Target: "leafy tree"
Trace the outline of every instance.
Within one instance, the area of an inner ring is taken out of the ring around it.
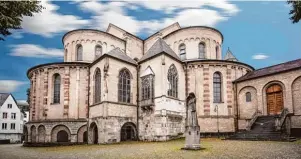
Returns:
[[[33,13],[37,13],[41,12],[43,8],[39,1],[33,0],[28,0],[24,1],[0,1],[0,41],[5,39],[3,38],[13,33],[9,32],[13,29],[21,29],[21,24],[23,16],[33,16]]]
[[[291,19],[293,23],[298,23],[301,18],[301,1],[299,0],[288,0],[288,4],[292,4],[292,8],[293,7],[289,14],[292,15],[290,18]]]

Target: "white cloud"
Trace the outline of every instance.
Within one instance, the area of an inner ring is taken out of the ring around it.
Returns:
[[[19,81],[13,80],[0,80],[0,92],[5,93],[10,93],[15,92],[18,88],[19,87],[24,84],[26,84],[26,82]]]
[[[255,54],[257,55],[253,55],[252,58],[253,59],[257,60],[261,60],[269,58],[270,57],[264,54]]]
[[[95,1],[89,1],[78,3],[79,8],[83,11],[93,13],[92,19],[93,23],[92,27],[100,29],[104,31],[110,22],[134,34],[141,32],[154,32],[175,22],[179,22],[181,26],[188,26],[199,25],[214,26],[218,23],[226,20],[231,16],[235,15],[239,10],[234,4],[231,4],[225,0],[211,1],[213,0],[197,1],[190,1],[186,2],[166,0],[167,1],[139,1],[113,2],[103,3]],[[127,14],[125,9],[141,9],[140,7],[147,8],[156,11],[160,11],[165,13],[166,17],[164,17],[159,20],[139,20],[135,17]],[[220,9],[218,10],[208,9],[204,8],[207,6],[213,7]]]
[[[47,1],[41,1],[42,6],[46,8],[44,9],[43,9],[41,13],[37,13],[32,17],[24,17],[21,26],[22,24],[22,32],[30,33],[35,34],[41,35],[47,37],[51,37],[53,36],[57,33],[64,32],[82,27],[89,24],[89,20],[85,20],[80,18],[80,17],[72,15],[66,15],[58,13],[59,6],[53,4]]]
[[[33,57],[40,58],[62,58],[63,56],[63,51],[59,49],[53,48],[45,48],[41,46],[32,44],[20,44],[18,45],[11,45],[11,51],[10,55],[13,56]]]

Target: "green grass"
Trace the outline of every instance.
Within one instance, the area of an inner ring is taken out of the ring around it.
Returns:
[[[301,140],[294,142],[277,142],[255,141],[233,141],[212,138],[208,139],[201,139],[201,146],[205,150],[197,151],[189,151],[181,150],[185,143],[184,139],[176,140],[165,142],[124,142],[115,144],[99,145],[82,145],[70,146],[48,147],[41,147],[37,148],[31,147],[24,147],[16,145],[12,145],[6,146],[0,145],[0,157],[5,156],[4,158],[11,159],[20,158],[24,159],[47,158],[64,158],[62,159],[75,158],[104,159],[108,158],[125,159],[131,158],[142,159],[151,159],[156,158],[161,159],[196,158],[245,158],[243,159],[252,158],[275,158],[288,158],[292,159],[296,158],[300,158],[301,150]]]

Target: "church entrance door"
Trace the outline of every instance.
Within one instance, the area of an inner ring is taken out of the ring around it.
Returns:
[[[266,92],[267,96],[267,105],[268,115],[271,115],[280,114],[283,108],[283,92],[281,86],[277,84],[275,84],[268,87]]]
[[[136,129],[134,124],[131,123],[127,123],[123,125],[121,129],[121,141],[131,141],[136,140]]]

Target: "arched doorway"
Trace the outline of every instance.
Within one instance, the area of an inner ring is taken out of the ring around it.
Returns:
[[[60,130],[57,134],[57,142],[68,142],[68,133],[64,130]]]
[[[282,87],[278,84],[274,84],[270,86],[269,86],[266,91],[267,101],[267,109],[268,115],[271,115],[280,114],[283,108],[283,94]]]
[[[28,142],[28,133],[27,126],[24,125],[23,130],[24,138],[23,138],[25,142]]]
[[[95,122],[94,122],[90,125],[89,132],[90,134],[91,132],[91,140],[93,144],[98,144],[98,130],[97,126]]]
[[[31,132],[31,142],[36,142],[36,127],[33,125],[32,125],[30,130]]]
[[[87,143],[88,139],[87,132],[86,130],[83,134],[83,142],[86,143]]]
[[[136,134],[136,128],[134,124],[132,123],[125,123],[121,128],[121,141],[133,141],[137,139]]]
[[[38,127],[38,142],[43,142],[41,143],[45,142],[46,132],[45,126],[41,125]]]

